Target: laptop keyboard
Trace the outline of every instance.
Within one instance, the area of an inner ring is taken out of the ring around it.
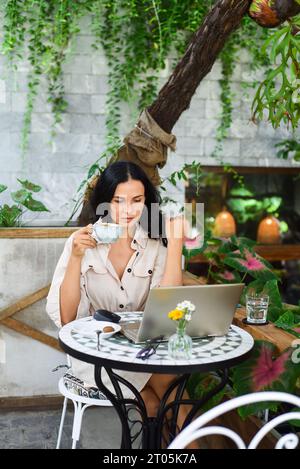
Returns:
[[[140,326],[141,325],[141,321],[137,321],[135,322],[131,322],[127,324],[122,324],[122,328],[120,332],[122,333],[122,331],[124,335],[131,340],[135,341],[137,337]]]

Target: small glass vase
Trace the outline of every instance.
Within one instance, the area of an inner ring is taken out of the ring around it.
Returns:
[[[169,339],[168,344],[168,354],[170,358],[177,359],[190,359],[192,355],[192,341],[191,337],[186,334],[185,329],[185,325],[184,327],[180,326],[182,327],[177,327],[176,333],[172,335]]]

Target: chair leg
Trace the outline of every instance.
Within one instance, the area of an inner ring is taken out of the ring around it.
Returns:
[[[81,424],[80,419],[80,413],[81,405],[83,405],[79,402],[73,401],[74,407],[74,416],[73,420],[72,437],[72,449],[76,449],[76,446],[78,439],[79,441],[80,429]]]
[[[56,449],[58,449],[60,448],[62,433],[65,419],[66,411],[67,407],[68,399],[69,398],[65,397],[63,405],[62,413],[61,418],[58,435]]]
[[[75,407],[75,403],[74,401],[75,412],[73,424],[73,428],[72,437],[73,442],[72,449],[76,449],[77,440],[78,441],[79,441],[81,429],[82,419],[84,412],[87,408],[92,406],[90,404],[86,404],[82,405],[81,402],[77,402]]]
[[[77,442],[76,439],[72,439],[72,449],[76,449]]]
[[[72,440],[72,449],[76,449],[77,442],[79,441],[81,429],[83,415],[85,411],[91,405],[87,404],[83,405],[80,402],[76,403],[74,402],[75,411],[73,423]]]

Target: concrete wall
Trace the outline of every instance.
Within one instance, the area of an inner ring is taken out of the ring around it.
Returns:
[[[8,73],[4,65],[4,58],[0,56],[0,160],[1,174],[0,181],[13,189],[17,188],[16,177],[25,177],[44,186],[40,197],[51,210],[51,213],[28,216],[32,223],[39,224],[68,219],[73,205],[72,199],[80,182],[86,174],[86,169],[99,155],[104,148],[105,124],[105,102],[108,89],[107,76],[108,70],[103,52],[92,52],[90,46],[93,38],[89,34],[89,17],[83,19],[81,33],[71,48],[71,53],[64,68],[64,78],[67,100],[69,105],[55,139],[49,144],[49,126],[51,115],[46,92],[46,81],[43,76],[41,89],[36,101],[31,127],[30,148],[25,158],[21,158],[19,148],[23,115],[26,100],[28,63],[24,60],[16,74]],[[202,82],[193,98],[190,108],[182,115],[174,130],[179,140],[176,153],[170,154],[168,164],[161,172],[163,177],[167,176],[173,171],[181,168],[183,163],[197,159],[203,164],[216,164],[216,160],[210,156],[215,146],[215,134],[221,109],[219,80],[221,76],[221,65],[217,62],[210,73]],[[229,139],[225,142],[222,157],[224,161],[237,165],[264,166],[291,166],[289,161],[278,160],[275,156],[274,144],[289,134],[284,128],[274,131],[268,123],[256,126],[249,121],[252,89],[249,98],[242,95],[241,81],[250,81],[254,75],[250,70],[248,53],[244,52],[240,56],[240,63],[235,66],[233,88],[235,94],[234,107],[234,121],[230,130]],[[134,113],[135,105],[123,106],[122,135],[130,130],[135,121]],[[159,74],[161,87],[171,73],[172,55],[166,62],[166,68]],[[182,187],[177,192],[171,185],[169,193],[172,197],[182,199]]]
[[[51,373],[51,370],[59,364],[65,363],[65,354],[1,325],[0,330],[0,397],[7,396],[23,396],[57,394],[57,383],[62,372]],[[50,283],[52,278],[55,267],[66,239],[0,239],[0,283],[1,287],[0,294],[0,309],[12,304],[29,294],[34,292]],[[56,338],[58,330],[45,313],[45,299],[38,302],[13,316],[28,325]]]

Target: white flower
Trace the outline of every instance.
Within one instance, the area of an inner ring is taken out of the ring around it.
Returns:
[[[186,319],[186,321],[190,321],[192,318],[192,314],[195,310],[196,309],[194,304],[187,300],[185,300],[180,303],[177,304],[176,308],[184,313],[184,319]]]
[[[183,302],[177,304],[177,308],[175,309],[178,309],[182,311],[187,311],[185,312],[191,313],[195,311],[195,305],[189,301],[188,300],[184,300]]]

